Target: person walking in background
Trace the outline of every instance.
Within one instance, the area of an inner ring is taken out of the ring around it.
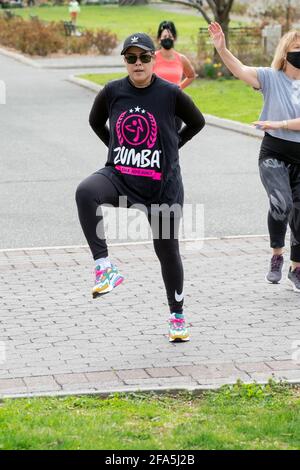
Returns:
[[[79,4],[77,0],[71,0],[69,3],[69,10],[71,22],[72,22],[74,26],[76,26],[78,13],[80,12],[80,8]]]
[[[156,53],[156,59],[153,72],[159,77],[176,84],[182,89],[183,89],[190,85],[196,77],[195,71],[190,61],[186,56],[175,51],[174,47],[177,36],[176,28],[173,22],[169,21],[162,21],[158,27],[157,38],[160,48]]]
[[[153,72],[155,57],[155,47],[151,38],[143,33],[134,33],[125,40],[122,51],[128,74],[125,78],[108,83],[95,99],[90,115],[90,124],[94,131],[109,149],[106,165],[81,182],[76,190],[76,200],[80,222],[95,262],[95,282],[92,292],[93,298],[106,294],[123,282],[123,277],[109,258],[103,225],[103,215],[99,206],[105,204],[120,206],[120,197],[125,198],[128,209],[137,204],[142,207],[151,227],[155,252],[160,262],[170,311],[169,326],[169,341],[188,341],[189,335],[183,311],[183,268],[180,254],[178,237],[184,197],[178,150],[204,127],[205,121],[203,116],[191,99],[176,86],[157,77]],[[176,115],[186,124],[178,134],[175,122]],[[109,120],[109,128],[105,124]]]
[[[268,226],[270,237],[270,244],[273,251],[269,271],[266,276],[267,281],[274,284],[279,283],[282,277],[283,257],[286,231],[289,222],[291,233],[291,250],[290,254],[291,264],[289,269],[288,278],[294,291],[300,293],[300,31],[290,31],[282,37],[277,47],[271,67],[252,67],[244,65],[227,49],[224,34],[221,27],[218,23],[212,23],[209,27],[209,32],[215,47],[224,63],[234,76],[242,80],[256,89],[262,91],[264,98],[264,104],[260,119],[252,123],[265,132],[260,151],[259,160],[260,177],[269,198]]]

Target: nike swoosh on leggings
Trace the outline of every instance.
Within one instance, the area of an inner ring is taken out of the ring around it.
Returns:
[[[177,302],[181,302],[183,300],[184,296],[184,292],[183,292],[180,294],[179,295],[175,289],[175,299]]]

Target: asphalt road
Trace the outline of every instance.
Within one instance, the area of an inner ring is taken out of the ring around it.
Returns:
[[[79,182],[91,173],[104,165],[106,158],[106,148],[89,127],[88,115],[95,96],[93,92],[70,83],[66,79],[73,70],[58,70],[36,69],[0,55],[0,79],[5,81],[7,89],[7,103],[0,105],[0,211],[1,217],[0,248],[69,245],[86,243],[78,221],[74,193]],[[261,140],[206,125],[204,130],[181,150],[181,164],[185,187],[185,203],[204,204],[204,237],[248,234],[267,234],[266,219],[268,203],[258,176],[257,160]],[[81,69],[73,72],[79,74]]]

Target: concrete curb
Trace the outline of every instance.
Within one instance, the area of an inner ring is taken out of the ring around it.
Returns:
[[[36,61],[37,65],[36,66],[43,69],[96,69],[102,69],[100,68],[110,69],[123,68],[123,65],[119,63],[120,64],[105,64],[101,63],[97,64],[93,63],[80,64],[76,65],[76,64],[65,65],[59,64],[46,64],[44,65],[37,62]]]
[[[58,392],[40,392],[24,394],[4,395],[0,395],[0,399],[34,398],[43,397],[54,397],[83,396],[96,396],[106,398],[114,394],[128,394],[145,393],[149,394],[153,393],[158,394],[176,394],[184,392],[189,392],[196,395],[208,390],[217,390],[222,387],[220,385],[216,386],[212,385],[210,386],[205,386],[195,387],[191,386],[181,387],[176,386],[160,387],[137,387],[133,386],[129,387],[117,387],[113,389],[109,389],[100,391],[83,390],[77,390],[65,392],[64,391]]]
[[[58,62],[51,64],[44,64],[36,60],[30,58],[20,53],[6,49],[7,48],[0,47],[0,54],[11,58],[15,60],[35,68],[46,69],[81,69],[88,68],[86,69],[95,68],[119,68],[123,66],[121,62],[113,64],[113,63],[104,64],[102,63],[96,64],[95,62],[76,64],[59,64]],[[100,57],[99,55],[94,57]]]
[[[246,135],[252,137],[260,139],[264,138],[263,137],[263,132],[257,129],[250,125],[231,120],[217,117],[209,114],[204,114],[207,124],[216,127]]]
[[[42,68],[40,67],[42,66],[32,59],[28,58],[23,55],[22,54],[10,51],[4,48],[0,48],[0,54],[1,54],[8,57],[13,59],[30,66],[37,68]]]
[[[227,119],[221,118],[208,114],[204,114],[205,119],[207,124],[211,126],[221,128],[226,130],[235,132],[259,139],[263,139],[263,133],[250,125]],[[71,75],[66,79],[70,82],[86,88],[90,90],[98,93],[103,87],[84,79]]]
[[[66,80],[77,85],[95,92],[98,93],[103,87],[94,83],[91,82],[85,79],[79,78],[72,75],[66,79]]]
[[[84,389],[80,390],[76,389],[67,391],[41,392],[13,394],[11,395],[0,394],[0,400],[10,399],[31,398],[40,398],[44,397],[53,398],[59,398],[73,396],[82,396],[99,397],[104,399],[116,394],[148,394],[167,395],[169,394],[176,395],[181,393],[188,392],[196,396],[208,391],[217,391],[226,385],[227,386],[232,386],[236,384],[236,381],[230,381],[225,384],[212,385],[191,386],[187,385],[183,387],[178,386],[156,387],[150,387],[144,386],[138,387],[134,386],[120,387],[116,387],[111,389],[107,389],[94,391]],[[251,379],[247,381],[242,381],[245,385],[250,384],[267,385],[269,381],[263,380],[255,381]],[[291,387],[298,387],[300,384],[300,380],[289,380],[284,383]],[[280,383],[279,379],[274,382]]]
[[[32,247],[10,248],[1,248],[0,253],[8,252],[29,251],[49,250],[66,249],[73,249],[88,248],[87,244],[82,245],[64,245],[54,246]],[[184,239],[179,239],[180,242],[202,242],[216,240],[231,240],[250,238],[256,238],[269,237],[269,234],[258,234],[254,235],[238,235],[218,237],[212,237]],[[152,245],[153,241],[144,240],[146,241],[131,242],[113,243],[109,243],[108,246],[112,247],[125,246],[148,245]]]

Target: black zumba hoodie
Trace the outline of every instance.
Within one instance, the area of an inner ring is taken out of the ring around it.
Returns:
[[[95,100],[91,111],[89,121],[92,128],[99,137],[108,147],[108,155],[105,167],[97,172],[106,175],[113,183],[121,195],[127,196],[128,206],[138,203],[148,206],[152,204],[183,205],[184,197],[178,150],[182,146],[204,127],[205,121],[203,116],[192,100],[175,85],[153,75],[151,84],[144,88],[137,88],[130,81],[128,77],[110,82],[100,91]],[[184,121],[184,126],[178,131],[178,120]],[[109,128],[105,125],[109,118]]]

